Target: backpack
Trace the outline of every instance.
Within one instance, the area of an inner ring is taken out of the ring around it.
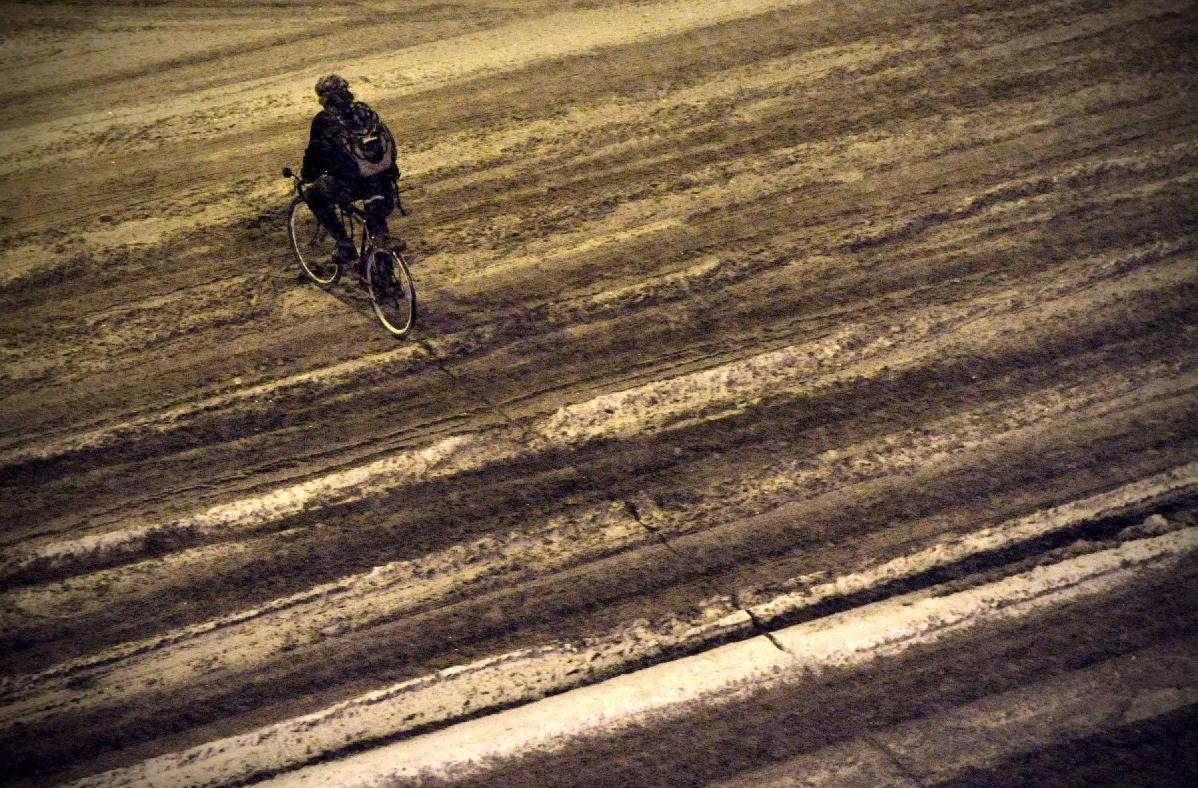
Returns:
[[[340,136],[342,145],[354,161],[361,177],[370,177],[392,169],[395,165],[396,157],[396,148],[394,139],[389,130],[376,113],[366,105],[356,101],[340,125]]]

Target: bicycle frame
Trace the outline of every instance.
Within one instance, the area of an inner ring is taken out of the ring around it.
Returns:
[[[338,213],[344,225],[346,215],[358,218],[363,228],[361,244],[357,250],[359,263],[364,263],[368,254],[374,247],[374,237],[370,230],[365,209],[359,207],[353,202],[337,204]],[[292,179],[298,196],[311,207],[304,189],[304,182],[288,168],[284,168],[284,176]],[[354,266],[350,266],[351,272],[362,282],[366,282],[364,274],[356,270]],[[328,230],[322,226],[319,232],[328,234]],[[399,201],[397,188],[397,205]]]

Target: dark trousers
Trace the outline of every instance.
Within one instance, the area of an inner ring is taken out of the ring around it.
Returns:
[[[394,184],[388,176],[363,179],[348,184],[327,173],[309,184],[304,190],[312,211],[339,244],[352,243],[337,214],[336,206],[363,198],[368,231],[377,239],[389,237],[387,218],[397,205]]]

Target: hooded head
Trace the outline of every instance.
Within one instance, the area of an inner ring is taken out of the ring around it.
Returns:
[[[330,74],[319,79],[315,86],[315,92],[320,102],[323,107],[341,110],[347,109],[352,105],[354,98],[346,80],[337,74]]]

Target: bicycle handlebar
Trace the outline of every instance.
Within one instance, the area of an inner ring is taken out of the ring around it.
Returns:
[[[282,177],[293,179],[298,193],[303,197],[303,191],[304,181],[289,167],[286,166],[282,168]],[[394,182],[396,205],[401,215],[406,216],[410,214],[403,205],[399,190],[398,182],[400,178],[396,177]]]

